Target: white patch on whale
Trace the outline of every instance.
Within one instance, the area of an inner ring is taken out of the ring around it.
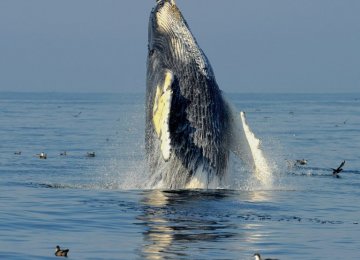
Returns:
[[[170,158],[171,150],[171,145],[169,125],[170,113],[172,97],[173,93],[171,89],[171,85],[174,79],[173,75],[170,71],[166,71],[164,77],[164,82],[163,86],[157,86],[155,100],[153,108],[153,121],[156,132],[161,141],[161,149],[164,160],[166,161]]]

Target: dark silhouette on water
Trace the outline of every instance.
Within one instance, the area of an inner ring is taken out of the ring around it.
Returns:
[[[81,111],[76,114],[72,116],[76,118],[79,117],[82,112]]]
[[[298,159],[296,160],[286,160],[287,163],[289,168],[297,167],[307,165],[308,161],[309,160],[303,159]]]
[[[256,253],[252,256],[254,256],[255,260],[277,260],[279,259],[272,258],[268,258],[262,259],[261,255],[258,253]]]
[[[305,159],[298,159],[300,160],[296,160],[295,164],[300,165],[306,165],[308,161]]]
[[[60,246],[57,245],[55,251],[55,256],[62,256],[67,257],[67,255],[69,251],[69,249],[60,249]]]
[[[332,168],[333,172],[334,173],[332,173],[334,177],[339,178],[340,178],[339,173],[343,171],[342,167],[344,166],[345,162],[345,160],[344,160],[337,169]]]
[[[16,155],[21,155],[22,152],[21,151],[17,151],[13,153]]]
[[[344,122],[343,120],[343,125],[345,125],[347,123],[348,119],[347,118]],[[336,123],[335,127],[339,127],[341,125],[337,124]]]
[[[85,156],[90,157],[95,157],[95,152],[87,152],[87,155]]]
[[[35,155],[41,159],[47,159],[47,154],[43,152],[39,153],[41,154],[37,154]]]

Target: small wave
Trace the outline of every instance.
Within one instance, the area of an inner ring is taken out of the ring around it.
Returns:
[[[294,166],[293,168],[292,166],[292,171],[288,171],[289,174],[297,176],[332,176],[332,169],[328,168],[317,167],[305,166]],[[360,174],[360,171],[356,170],[343,170],[341,173],[341,175],[352,174]]]
[[[320,224],[343,224],[346,222],[342,221],[334,220],[329,220],[317,218],[304,218],[297,216],[276,216],[260,214],[247,214],[243,215],[237,217],[244,221],[267,221],[288,222],[304,222]]]
[[[55,189],[93,189],[93,185],[87,184],[71,184],[53,183],[37,183],[31,182],[26,185],[35,188]]]

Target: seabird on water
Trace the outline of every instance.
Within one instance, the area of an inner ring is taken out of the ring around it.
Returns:
[[[332,168],[333,172],[332,175],[337,178],[340,178],[339,173],[343,171],[342,167],[344,166],[345,162],[345,160],[344,160],[337,169]]]
[[[268,258],[262,259],[261,255],[258,253],[256,253],[252,256],[254,256],[255,260],[277,260],[279,259],[272,258]]]
[[[76,114],[72,116],[76,118],[79,117],[82,112],[81,111]]]
[[[87,152],[87,157],[95,157],[95,152]]]
[[[67,257],[67,255],[69,251],[69,249],[60,249],[60,248],[57,244],[55,251],[55,256],[62,256]]]
[[[47,159],[47,154],[43,152],[40,152],[42,153],[35,155],[37,156],[41,159]]]
[[[307,164],[307,160],[305,159],[299,159],[301,160],[296,160],[295,164],[302,165],[306,165]]]
[[[308,162],[308,160],[304,159],[299,159],[295,160],[286,160],[289,168],[303,166],[307,164]]]

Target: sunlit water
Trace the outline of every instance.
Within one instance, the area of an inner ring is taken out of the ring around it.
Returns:
[[[162,191],[145,189],[147,176],[144,160],[144,96],[132,94],[101,95],[97,94],[28,94],[0,93],[0,259],[53,259],[56,244],[70,249],[69,259],[252,259],[254,252],[260,252],[265,257],[284,259],[359,259],[360,241],[360,95],[260,95],[238,94],[228,96],[239,110],[244,110],[251,128],[261,140],[266,157],[274,172],[271,189],[265,188],[237,164],[231,166],[229,189],[209,190]],[[347,160],[340,179],[332,178],[330,168],[336,168],[342,160]],[[308,159],[308,166],[290,168],[288,160]],[[41,152],[46,152],[48,157],[45,161],[35,156]],[[86,157],[87,152],[95,152],[95,158]],[[59,156],[65,150],[68,156]],[[13,154],[20,151],[21,155]]]

